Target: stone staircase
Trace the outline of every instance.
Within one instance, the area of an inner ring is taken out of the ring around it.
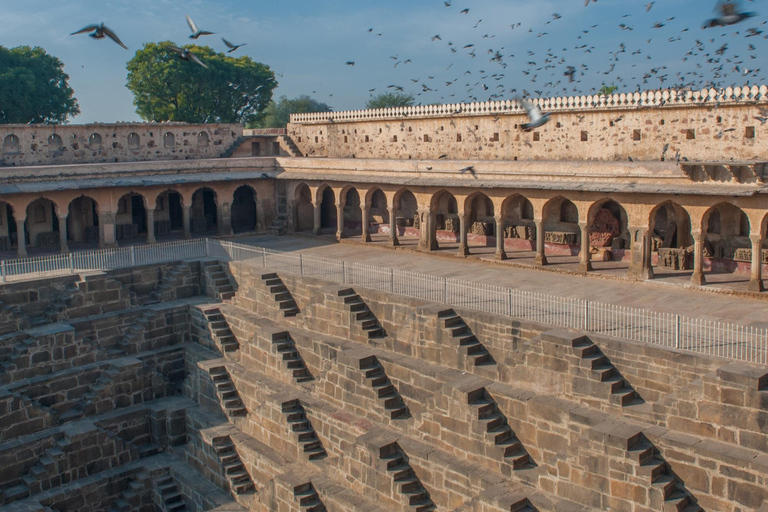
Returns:
[[[309,371],[293,340],[288,332],[283,332],[277,333],[272,336],[273,349],[282,360],[288,370],[292,372],[293,379],[298,383],[313,380],[313,377]]]
[[[228,371],[225,366],[217,366],[209,369],[209,373],[215,386],[218,398],[228,417],[245,416],[247,411],[237,390],[232,381]]]
[[[229,276],[225,270],[222,264],[216,261],[208,261],[203,264],[204,271],[206,278],[206,282],[210,284],[213,288],[213,295],[223,301],[231,299],[235,295],[235,290]]]
[[[28,354],[30,348],[36,345],[37,341],[26,333],[25,337],[16,341],[13,346],[7,354],[2,356],[2,361],[0,361],[0,372],[7,372],[15,370],[18,368],[17,362]]]
[[[386,471],[392,478],[401,495],[408,501],[406,503],[410,510],[417,512],[428,512],[437,510],[428,493],[408,462],[406,457],[399,445],[395,442],[387,445],[380,448],[379,458],[386,463]]]
[[[345,306],[353,316],[354,320],[364,333],[368,339],[375,339],[385,337],[386,333],[376,317],[362,298],[352,288],[339,290],[338,296],[342,298]]]
[[[291,157],[303,157],[302,153],[298,147],[290,136],[286,134],[278,137],[281,142],[281,147],[287,151]]]
[[[499,409],[497,404],[484,387],[468,393],[468,402],[482,428],[485,433],[487,439],[493,442],[495,447],[505,462],[511,465],[515,470],[527,467],[531,464],[530,457],[508,423],[507,419]]]
[[[149,304],[166,302],[174,300],[174,291],[182,284],[184,275],[189,271],[188,265],[182,262],[178,262],[172,268],[163,270],[159,281],[156,287],[150,294],[150,299],[144,303]]]
[[[238,495],[248,494],[254,492],[255,487],[253,482],[237,452],[236,447],[229,436],[222,436],[213,439],[213,448],[219,460],[221,468],[229,483],[230,491]]]
[[[74,282],[67,282],[62,292],[54,299],[50,303],[44,310],[37,311],[28,315],[29,321],[32,328],[57,322],[63,319],[60,315],[67,309],[69,302],[79,290],[79,286]]]
[[[110,367],[101,373],[94,383],[89,386],[88,392],[83,394],[78,401],[74,402],[73,406],[60,414],[58,417],[59,423],[64,423],[78,420],[88,416],[92,416],[97,413],[95,403],[99,398],[102,392],[114,384],[113,378],[121,374],[117,368]]]
[[[131,480],[128,484],[128,488],[122,492],[120,496],[107,511],[110,512],[131,512],[139,509],[142,502],[142,495],[145,491],[145,487],[144,483],[137,480]]]
[[[286,416],[286,420],[302,449],[302,451],[310,461],[321,459],[326,457],[327,453],[317,435],[316,431],[307,417],[304,408],[299,399],[294,399],[281,404],[281,410]]]
[[[279,236],[286,234],[288,230],[288,217],[281,215],[276,216],[268,228],[268,233],[272,235]]]
[[[296,486],[293,491],[294,497],[297,501],[302,512],[326,512],[327,510],[320,498],[319,494],[311,482],[309,482]]]
[[[240,136],[221,154],[220,158],[230,158],[239,148],[245,140],[245,136]]]
[[[146,310],[132,323],[126,328],[123,334],[123,338],[117,343],[117,348],[124,354],[134,354],[142,351],[142,344],[145,339],[145,334],[149,327],[150,323],[155,316],[155,312],[151,310]]]
[[[391,419],[406,419],[410,417],[410,413],[400,394],[387,375],[383,367],[375,356],[368,356],[359,361],[360,370],[364,371],[365,378],[376,393],[379,401],[383,402],[384,407],[388,412]]]
[[[442,328],[450,332],[452,340],[458,343],[459,349],[465,357],[472,361],[473,366],[490,365],[495,363],[493,358],[486,348],[476,337],[461,317],[452,309],[448,309],[438,313],[438,320]]]
[[[226,319],[218,307],[214,307],[202,311],[208,326],[209,330],[218,342],[223,352],[233,352],[238,350],[240,346],[237,340],[232,332]]]
[[[574,340],[573,349],[580,358],[580,366],[590,371],[591,375],[598,381],[607,385],[610,393],[608,398],[611,403],[622,407],[642,403],[642,399],[615,367],[602,352],[599,347],[587,338],[583,337]]]
[[[276,273],[269,273],[260,275],[262,280],[278,306],[284,317],[291,317],[296,316],[299,312],[298,307],[290,292]]]
[[[154,487],[159,499],[160,507],[163,512],[185,512],[187,508],[184,497],[179,491],[174,479],[171,475],[167,473],[154,478]]]

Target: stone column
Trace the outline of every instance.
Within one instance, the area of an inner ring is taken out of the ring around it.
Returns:
[[[337,240],[344,238],[344,204],[338,202],[337,207],[337,229],[336,236]]]
[[[116,213],[114,212],[105,211],[99,213],[99,244],[100,248],[108,248],[117,246],[115,229],[115,219]]]
[[[691,280],[692,284],[701,286],[707,283],[703,272],[703,258],[704,240],[705,236],[703,232],[699,231],[693,231],[692,235],[694,240],[694,271]]]
[[[631,259],[630,266],[628,270],[628,276],[641,280],[650,279],[654,277],[651,261],[651,252],[652,246],[651,237],[651,233],[648,227],[629,227],[628,229],[632,238],[630,249]]]
[[[389,245],[394,247],[399,245],[399,241],[398,236],[396,219],[397,211],[395,207],[391,207],[387,210],[389,211],[390,227],[390,238]]]
[[[370,205],[365,204],[362,208],[362,230],[361,241],[365,243],[372,241],[369,231],[370,215]]]
[[[18,244],[17,255],[20,257],[26,257],[27,255],[26,245],[25,226],[26,218],[16,218],[17,232],[17,246]]]
[[[267,230],[266,216],[267,216],[266,212],[270,210],[269,206],[269,202],[266,198],[262,200],[256,201],[256,228],[257,232],[266,232]],[[288,227],[292,225],[292,223],[289,218]],[[230,223],[230,231],[231,229],[231,221]]]
[[[313,204],[314,212],[314,222],[313,231],[312,231],[314,235],[321,235],[321,203]]]
[[[763,292],[764,288],[762,278],[762,249],[764,238],[760,235],[752,235],[750,238],[752,247],[751,270],[751,278],[749,283],[748,290],[754,292]]]
[[[219,209],[218,221],[219,227],[219,234],[225,236],[230,236],[234,233],[232,232],[231,215],[231,207],[230,203],[222,203]]]
[[[460,231],[460,236],[459,245],[458,249],[457,256],[461,257],[465,257],[470,254],[467,243],[467,225],[468,215],[464,214],[459,215]]]
[[[187,239],[191,238],[190,221],[191,205],[186,205],[182,204],[183,224],[183,238]]]
[[[496,248],[495,259],[500,260],[506,260],[507,256],[505,251],[504,242],[505,238],[503,217],[497,216],[495,219],[496,227],[495,225],[496,235]]]
[[[535,264],[543,266],[548,264],[547,258],[545,254],[545,232],[544,223],[543,219],[535,219],[536,233],[536,249]]]
[[[580,235],[581,239],[581,245],[579,269],[583,272],[588,272],[594,270],[591,263],[590,242],[590,237],[589,239],[590,232],[588,223],[580,223],[579,225],[581,233]]]
[[[67,216],[58,216],[59,224],[59,237],[61,252],[63,254],[68,253],[69,251],[67,239]]]
[[[434,251],[439,249],[439,245],[436,236],[437,227],[436,218],[437,212],[427,211],[426,217],[427,231],[427,246],[429,251]]]
[[[155,209],[146,209],[147,217],[147,243],[150,244],[156,243],[155,235],[154,228],[155,230],[154,221],[154,217]]]

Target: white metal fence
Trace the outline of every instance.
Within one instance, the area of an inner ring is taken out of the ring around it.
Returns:
[[[0,261],[0,281],[8,282],[95,270],[106,270],[169,262],[184,259],[207,257],[250,264],[263,268],[376,290],[449,305],[528,320],[559,327],[578,329],[636,341],[732,359],[768,365],[768,329],[746,326],[642,309],[551,295],[376,266],[317,257],[218,240],[195,239],[190,240]]]
[[[208,240],[208,255],[221,260],[243,262],[277,271],[362,287],[484,312],[528,320],[559,327],[576,329],[618,337],[624,339],[658,345],[726,358],[768,365],[768,329],[689,317],[680,315],[551,295],[376,266],[317,257],[216,240]]]

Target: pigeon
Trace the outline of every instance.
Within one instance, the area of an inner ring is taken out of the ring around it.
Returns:
[[[189,50],[171,45],[167,48],[178,54],[180,59],[187,61],[193,61],[203,67],[208,69],[208,66],[204,63],[195,55]]]
[[[349,66],[353,66],[355,65],[355,61],[347,61],[345,64]]]
[[[736,0],[722,0],[718,3],[717,8],[720,12],[720,17],[708,20],[705,24],[703,28],[710,28],[720,26],[728,26],[736,24],[750,17],[754,17],[757,13],[749,12],[739,12],[736,8],[740,6]]]
[[[476,171],[473,166],[470,165],[459,170],[461,171],[458,171],[462,174],[469,172],[472,176],[473,178],[477,179],[477,176]]]
[[[78,31],[74,32],[69,35],[74,35],[82,33],[94,31],[89,36],[95,39],[103,39],[104,37],[108,37],[116,43],[125,49],[128,49],[121,41],[116,34],[102,23],[98,25],[89,25]]]
[[[525,109],[529,119],[529,123],[522,124],[521,127],[524,131],[530,131],[544,125],[549,121],[550,115],[549,113],[542,113],[539,107],[528,101],[522,99],[522,105]]]
[[[186,19],[188,24],[190,28],[193,33],[188,37],[191,39],[197,39],[203,35],[213,35],[214,33],[208,31],[204,31],[198,28],[191,18],[186,14]]]
[[[567,71],[563,74],[569,78],[569,83],[575,82],[574,81],[574,76],[576,71],[574,67],[572,66],[568,66]]]
[[[245,43],[243,44],[235,45],[231,43],[222,37],[222,40],[229,49],[227,53],[232,53],[241,47],[246,45]]]

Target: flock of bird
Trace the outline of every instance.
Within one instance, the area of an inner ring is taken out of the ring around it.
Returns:
[[[90,32],[89,36],[95,39],[109,38],[123,48],[127,50],[127,46],[119,39],[115,32],[102,23],[98,24],[89,25],[71,34],[73,35]],[[190,62],[194,62],[205,68],[209,68],[199,57],[189,50],[172,45],[168,45],[167,49],[172,52],[176,53],[180,59]],[[194,21],[186,14],[186,21],[192,33],[188,38],[196,40],[202,36],[211,35],[215,34],[212,32],[200,29]],[[228,49],[227,53],[232,53],[246,44],[233,44],[222,37],[222,40]]]

